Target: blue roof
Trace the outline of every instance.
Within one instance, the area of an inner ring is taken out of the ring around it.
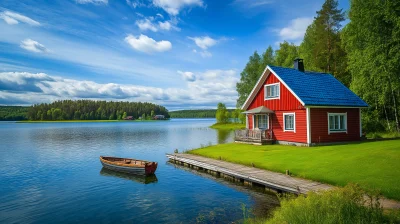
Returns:
[[[273,66],[269,66],[288,86],[300,99],[304,102],[305,106],[335,106],[358,107],[368,107],[368,104],[364,102],[364,101],[335,78],[331,74],[305,71],[307,72],[302,72],[296,69]]]

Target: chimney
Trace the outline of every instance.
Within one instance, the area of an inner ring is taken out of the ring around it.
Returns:
[[[294,60],[294,68],[302,72],[304,72],[304,68],[303,59],[297,58]]]

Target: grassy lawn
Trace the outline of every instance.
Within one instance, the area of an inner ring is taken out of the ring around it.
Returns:
[[[400,140],[385,140],[387,141],[367,142],[342,145],[311,147],[303,147],[276,145],[256,146],[251,145],[230,143],[207,147],[190,151],[188,153],[200,155],[213,158],[218,158],[221,156],[223,160],[248,165],[254,163],[256,167],[278,172],[283,173],[288,169],[295,176],[318,181],[338,186],[344,186],[348,183],[358,183],[364,189],[368,189],[378,190],[385,196],[393,199],[400,200]]]
[[[226,123],[222,124],[220,123],[216,123],[209,127],[211,128],[221,130],[231,130],[242,129],[246,127],[246,125],[245,124],[237,123]]]

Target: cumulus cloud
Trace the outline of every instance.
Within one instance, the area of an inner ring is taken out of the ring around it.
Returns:
[[[203,107],[214,107],[219,102],[224,102],[229,106],[234,106],[237,98],[236,85],[239,79],[235,70],[208,70],[207,71],[198,73],[186,71],[187,72],[177,71],[188,81],[186,88],[157,88],[153,87],[124,84],[110,83],[102,84],[91,81],[83,80],[68,79],[43,73],[11,72],[0,72],[0,104],[19,104],[48,103],[55,100],[68,99],[93,99],[135,101],[144,101],[158,103],[171,108],[181,108],[190,106]]]
[[[155,41],[155,40],[145,35],[142,34],[138,37],[132,35],[128,35],[125,39],[126,42],[135,50],[147,53],[158,52],[162,52],[170,50],[172,46],[171,42],[163,40],[159,41]]]
[[[204,36],[202,37],[187,37],[190,39],[194,41],[197,46],[204,50],[206,50],[210,47],[214,46],[217,42],[217,40],[213,39],[208,36]]]
[[[76,3],[81,4],[108,4],[108,0],[76,0]]]
[[[180,10],[184,8],[185,7],[199,6],[203,8],[204,4],[202,0],[153,0],[153,5],[154,5],[161,8],[167,12],[169,14],[175,16],[179,14]]]
[[[301,41],[303,38],[307,28],[312,22],[314,18],[297,18],[292,20],[291,20],[290,24],[286,27],[285,27],[280,30],[279,31],[279,35],[282,40],[293,41]]]
[[[26,39],[21,42],[20,47],[26,50],[31,51],[37,53],[44,53],[48,52],[48,51],[45,46],[36,41],[35,41],[31,39]]]
[[[0,18],[4,20],[7,24],[12,25],[18,24],[20,22],[28,24],[32,26],[38,26],[42,25],[38,22],[28,17],[21,14],[9,11],[5,11],[1,13],[0,14]]]
[[[159,21],[159,25],[160,29],[166,30],[170,30],[172,27],[171,23],[167,21],[163,22]]]
[[[182,77],[185,81],[193,82],[196,81],[196,77],[194,73],[192,72],[186,72],[178,71],[178,72]]]
[[[136,21],[136,25],[140,28],[139,29],[143,31],[150,30],[154,32],[157,32],[158,29],[157,28],[149,19],[144,19]]]

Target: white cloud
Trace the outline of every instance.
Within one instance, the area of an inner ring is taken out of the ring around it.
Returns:
[[[141,34],[138,38],[132,35],[128,35],[125,39],[126,42],[135,50],[147,53],[158,52],[162,52],[170,50],[172,46],[171,42],[163,40],[161,41],[156,41],[153,39],[145,35]]]
[[[185,7],[198,6],[203,7],[204,5],[203,0],[153,0],[153,3],[154,5],[163,9],[169,14],[174,16],[178,15],[181,9]]]
[[[192,82],[196,81],[196,77],[194,73],[192,72],[187,72],[177,71],[182,77],[185,81]]]
[[[90,4],[88,3],[95,4],[108,4],[108,0],[76,0],[76,3],[81,4]]]
[[[21,42],[20,47],[26,50],[38,53],[44,53],[48,52],[48,51],[45,46],[36,41],[35,41],[31,39],[26,39]]]
[[[171,23],[167,21],[163,22],[159,21],[159,25],[160,29],[166,30],[170,30],[172,27]]]
[[[143,31],[150,30],[154,32],[157,32],[158,29],[157,28],[149,19],[144,19],[136,21],[136,25],[140,28],[139,29]]]
[[[236,0],[231,4],[237,4],[241,6],[244,6],[250,8],[259,7],[272,4],[276,1],[272,0],[250,0],[252,1],[244,0]]]
[[[299,41],[303,39],[305,33],[308,26],[312,23],[313,19],[314,18],[297,18],[292,20],[291,20],[290,24],[286,27],[282,28],[279,32],[279,37],[280,35],[281,40],[294,41]]]
[[[194,41],[197,46],[204,50],[208,49],[210,47],[214,46],[217,42],[217,40],[213,39],[208,36],[204,36],[202,37],[187,37],[190,39]]]
[[[203,58],[212,57],[212,54],[208,51],[205,50],[205,51],[200,52],[200,54]]]
[[[164,19],[164,16],[162,14],[158,13],[155,15],[158,16],[163,19]]]
[[[239,80],[236,70],[208,70],[207,71],[198,73],[177,71],[188,81],[186,88],[159,88],[126,84],[108,83],[102,84],[91,81],[83,80],[67,79],[42,73],[12,72],[0,72],[0,104],[21,104],[48,103],[55,100],[68,99],[93,99],[135,101],[144,101],[158,103],[168,107],[178,107],[182,108],[191,106],[202,107],[211,107],[215,108],[218,102],[223,102],[230,106],[234,106],[237,98],[236,84]]]
[[[32,26],[38,26],[42,25],[38,22],[28,17],[21,14],[8,11],[3,11],[5,12],[0,13],[0,18],[4,20],[7,24],[12,25],[18,24],[20,22],[28,24]]]
[[[147,5],[141,1],[137,0],[126,0],[126,3],[134,8],[141,7],[143,7]]]

